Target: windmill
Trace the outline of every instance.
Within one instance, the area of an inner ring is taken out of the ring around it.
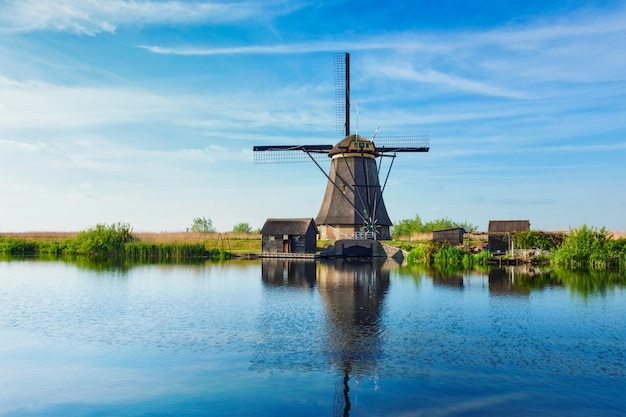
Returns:
[[[392,223],[387,212],[383,198],[383,194],[394,160],[398,153],[418,152],[429,152],[429,136],[393,136],[377,137],[377,131],[371,139],[350,132],[350,54],[334,54],[335,90],[337,109],[337,127],[345,130],[345,137],[335,145],[282,145],[254,146],[253,151],[255,164],[313,161],[326,177],[328,181],[322,204],[315,220],[320,232],[320,239],[336,240],[343,239],[390,239],[390,229]],[[383,158],[392,158],[382,187],[379,179]],[[325,155],[331,158],[330,170],[327,174],[317,158]]]

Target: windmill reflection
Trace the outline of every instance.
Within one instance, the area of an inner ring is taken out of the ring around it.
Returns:
[[[322,336],[324,349],[332,366],[340,372],[340,379],[337,384],[334,405],[336,415],[348,416],[352,407],[350,399],[350,379],[363,374],[375,374],[382,349],[380,323],[384,299],[389,286],[389,268],[385,268],[382,263],[374,261],[358,261],[342,259],[321,262],[289,261],[270,259],[262,262],[262,282],[269,288],[283,286],[313,289],[317,287],[325,308],[326,326]]]
[[[337,260],[331,263],[320,263],[318,274],[318,287],[326,306],[328,330],[328,344],[330,360],[334,367],[342,371],[342,379],[339,384],[335,400],[335,415],[349,416],[351,407],[349,392],[351,375],[375,372],[377,359],[381,354],[380,321],[384,298],[389,286],[389,270],[385,270],[381,263],[369,262],[351,262],[344,260]]]

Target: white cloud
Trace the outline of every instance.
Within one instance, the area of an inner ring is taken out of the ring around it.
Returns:
[[[54,30],[86,35],[95,35],[102,32],[113,33],[120,25],[133,24],[228,23],[254,18],[258,19],[265,11],[279,13],[282,6],[280,2],[271,7],[264,3],[221,1],[195,1],[189,2],[175,1],[81,0],[18,0],[7,2],[0,6],[0,21],[6,29],[23,32],[45,30]]]
[[[523,92],[513,91],[486,83],[444,73],[433,69],[417,70],[407,66],[401,67],[395,66],[377,66],[376,73],[380,76],[385,76],[390,78],[429,84],[436,84],[462,91],[466,91],[483,95],[496,96],[523,99],[530,98],[528,94]]]
[[[0,123],[3,129],[17,128],[18,129],[42,127],[47,129],[88,126],[134,121],[141,118],[145,119],[156,113],[162,113],[170,106],[170,102],[164,97],[142,90],[130,88],[118,87],[67,86],[33,81],[22,82],[0,77],[0,107],[4,110],[0,114]]]
[[[306,114],[302,108],[290,105],[295,101],[301,101],[303,93],[287,86],[281,89],[275,89],[270,96],[265,92],[252,92],[246,91],[218,93],[172,92],[163,90],[129,87],[122,84],[107,86],[72,86],[34,81],[20,81],[0,77],[0,133],[18,131],[73,129],[90,129],[98,127],[135,123],[146,125],[157,123],[201,130],[210,136],[249,137],[249,128],[273,128],[276,136],[279,130],[305,126],[309,128],[318,123],[326,124],[326,119],[331,117],[332,105],[327,105],[329,111],[325,112],[312,105],[306,108]]]
[[[18,141],[2,139],[0,139],[0,149],[15,151],[37,152],[45,145],[40,143],[34,144]]]

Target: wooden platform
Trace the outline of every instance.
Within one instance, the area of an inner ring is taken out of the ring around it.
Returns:
[[[270,258],[291,259],[317,259],[321,256],[317,253],[284,253],[265,252],[257,254],[257,258]]]

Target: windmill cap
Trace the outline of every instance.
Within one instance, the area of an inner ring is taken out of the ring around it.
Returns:
[[[359,136],[353,134],[346,137],[338,143],[329,151],[328,156],[331,157],[338,154],[361,153],[376,155],[375,147],[373,142],[365,137]]]

